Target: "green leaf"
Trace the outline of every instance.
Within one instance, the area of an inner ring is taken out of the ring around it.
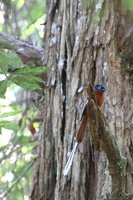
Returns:
[[[18,144],[22,144],[20,145],[25,144],[29,144],[27,143],[31,142],[31,136],[27,136],[21,135],[22,136],[17,136],[17,134],[15,134],[15,135],[12,139],[12,143],[16,145]]]
[[[5,51],[0,51],[0,73],[2,73],[6,74],[8,71],[8,66],[10,65],[14,67],[15,68],[19,68],[23,67],[22,61],[20,59],[16,53],[12,51],[4,52]]]
[[[28,74],[33,75],[39,75],[47,72],[48,70],[48,68],[44,67],[38,67],[34,68],[36,67],[27,66],[22,68],[21,68],[17,70],[16,71],[14,74],[23,74],[26,75],[24,74],[30,75]]]
[[[18,125],[16,123],[8,121],[0,121],[0,127],[7,129],[12,130],[16,132],[20,129]]]
[[[6,74],[7,73],[8,63],[9,65],[8,57],[6,53],[2,51],[0,51],[0,73],[2,73]]]
[[[36,76],[32,75],[34,76],[28,76],[30,77],[32,82],[35,82],[39,84],[39,83],[43,83],[43,81],[40,77]]]
[[[0,115],[0,118],[3,118],[13,116],[18,114],[19,112],[20,114],[20,110],[16,110],[16,111],[7,112]]]
[[[4,81],[0,81],[0,97],[3,98],[5,97],[5,93],[7,89],[7,80],[2,80]]]
[[[31,136],[24,136],[23,134],[23,136],[19,138],[18,142],[21,144],[29,144],[27,143],[31,142]]]
[[[13,76],[11,79],[12,82],[18,85],[23,88],[27,89],[28,90],[37,90],[41,89],[40,84],[39,86],[38,81],[34,80],[38,77],[27,76],[21,75],[17,75],[19,76]]]

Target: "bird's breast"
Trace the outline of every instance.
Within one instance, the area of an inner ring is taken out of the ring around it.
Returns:
[[[103,92],[98,91],[97,93],[96,91],[96,102],[99,107],[101,107],[103,104],[104,100],[104,96]]]

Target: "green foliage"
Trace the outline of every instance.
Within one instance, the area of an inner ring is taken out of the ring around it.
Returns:
[[[23,116],[22,118],[23,120],[21,124],[17,119],[21,119],[22,111],[19,106],[9,102],[9,105],[5,107],[2,107],[2,103],[4,106],[6,102],[4,100],[0,99],[0,112],[1,110],[0,119],[0,128],[1,132],[0,139],[0,153],[1,151],[0,160],[0,197],[4,198],[6,196],[8,200],[12,199],[16,199],[16,194],[18,195],[17,198],[21,200],[24,199],[23,195],[27,196],[28,197],[30,189],[29,183],[31,179],[32,171],[32,166],[35,162],[36,156],[35,152],[32,153],[36,147],[36,143],[32,140],[31,135],[27,129],[28,122],[27,118],[31,118],[32,119],[37,113],[36,109],[34,107],[28,111],[27,112],[28,117],[27,116]],[[6,90],[11,94],[15,87],[9,87],[11,88]],[[3,145],[2,141],[1,143],[3,137],[4,137],[7,144],[8,145]],[[25,188],[23,193],[22,187],[23,188]],[[37,73],[39,73],[38,70]]]
[[[20,135],[16,135],[11,139],[13,140],[11,140],[13,144],[17,145],[18,144],[25,145],[29,143],[30,141],[30,137],[28,136],[22,135],[18,136]]]
[[[47,68],[43,66],[41,67],[24,66],[19,58],[16,53],[8,51],[4,52],[1,51],[0,54],[0,73],[4,75],[5,75],[4,80],[0,81],[0,97],[3,98],[5,97],[5,93],[7,88],[8,83],[14,83],[23,88],[34,91],[34,90],[38,90],[42,89],[40,87],[43,82],[40,76],[39,78],[39,74],[40,75],[47,72],[48,70]]]
[[[7,88],[7,81],[6,80],[2,80],[1,82],[0,80],[0,98],[4,98],[5,96],[5,95]]]
[[[5,31],[22,39],[27,39],[27,37],[32,38],[33,41],[38,41],[36,42],[41,43],[42,42],[41,37],[43,37],[44,26],[43,25],[39,25],[43,23],[46,15],[45,13],[46,9],[46,1],[39,0],[33,1],[29,1],[27,2],[23,0],[14,0],[6,1],[2,0],[4,1],[0,1],[1,10],[6,16],[4,27],[3,26],[4,20],[4,16],[2,17],[1,15],[0,26],[0,31]],[[5,6],[2,5],[5,4]]]
[[[15,131],[16,133],[19,129],[19,127],[16,123],[8,121],[0,121],[0,128],[3,128]]]
[[[131,0],[122,0],[122,3],[123,7],[129,10],[133,10],[133,1]]]
[[[43,85],[43,80],[37,75],[40,75],[47,72],[47,68],[45,67],[39,67],[35,68],[26,66],[27,67],[24,67],[15,71],[14,75],[11,77],[11,81],[20,86],[21,87],[22,87],[28,90],[40,90],[41,82]]]
[[[37,81],[33,81],[35,80],[35,77],[22,75],[16,75],[18,76],[13,76],[11,79],[12,82],[20,86],[21,87],[22,87],[28,90],[39,90],[40,88],[40,87]],[[41,83],[41,78],[40,81]]]
[[[30,75],[40,75],[47,72],[49,70],[45,67],[40,67],[34,68],[29,66],[27,67],[18,69],[16,72],[16,74],[25,74],[26,75],[27,73],[28,77]]]
[[[27,90],[40,92],[42,84],[44,84],[42,79],[40,78],[42,74],[47,73],[47,68],[43,66],[37,67],[28,66],[24,65],[20,59],[15,52],[4,50],[0,50],[0,153],[0,199],[4,199],[13,200],[15,199],[20,200],[28,199],[30,189],[30,185],[32,172],[32,165],[34,164],[34,160],[36,156],[36,142],[33,141],[31,134],[28,128],[29,121],[38,115],[38,111],[32,101],[26,100],[25,102],[22,98],[22,103],[17,104],[12,96],[18,98],[22,93],[22,88]],[[20,39],[25,39],[31,42],[41,44],[43,36],[44,28],[43,23],[45,19],[46,13],[45,15],[46,6],[45,1],[40,0],[34,1],[14,0],[9,1],[1,1],[0,6],[1,6],[1,15],[3,13],[3,17],[1,16],[0,27],[0,31],[3,31],[7,33],[10,33]],[[6,15],[6,21],[4,18]]]
[[[14,116],[20,113],[20,109],[18,110],[14,110],[7,112],[3,112],[5,113],[0,114],[0,120],[1,118],[0,125],[0,130],[3,128],[15,131],[16,133],[20,128],[17,123],[13,121],[5,120],[5,119],[9,117],[10,118],[12,116]]]
[[[29,183],[29,177],[31,177],[31,173],[33,162],[34,156],[31,152],[35,149],[36,144],[31,140],[31,135],[25,135],[25,131],[27,134],[27,129],[25,128],[27,124],[27,119],[23,119],[24,123],[20,125],[17,119],[18,113],[20,117],[21,109],[16,104],[12,102],[9,107],[9,111],[4,112],[4,107],[0,103],[0,112],[1,110],[0,119],[0,137],[3,137],[3,133],[5,138],[8,138],[9,142],[7,146],[3,146],[0,141],[1,151],[6,153],[2,153],[0,161],[2,160],[2,164],[0,164],[0,181],[1,179],[0,188],[0,196],[4,197],[4,192],[8,199],[8,200],[12,199],[16,199],[16,193],[17,195],[17,199],[23,200],[23,195],[22,188],[27,187],[27,183]],[[16,87],[13,86],[14,82],[17,86],[19,86],[27,90],[36,91],[40,91],[43,81],[40,76],[48,71],[47,67],[42,66],[38,67],[27,66],[23,65],[23,64],[15,52],[7,51],[0,51],[0,98],[7,98],[7,91],[10,96],[11,91]],[[36,115],[35,108],[27,114],[31,118]],[[12,191],[10,196],[8,190]],[[26,191],[29,192],[30,188]],[[12,135],[10,134],[12,130]],[[9,140],[10,136],[12,138]],[[10,176],[12,177],[10,180]]]
[[[9,194],[8,199],[8,200],[12,200],[16,199],[17,196],[17,200],[22,200],[23,196],[22,191],[20,186],[16,186],[13,190],[13,194],[11,197]]]
[[[8,68],[9,66],[13,66],[14,68],[18,68],[19,66],[19,68],[23,67],[23,66],[22,62],[15,52],[11,51],[0,51],[0,73],[5,74],[8,72]]]
[[[11,33],[17,34],[17,36],[23,39],[25,39],[32,36],[32,39],[38,41],[40,44],[41,42],[41,37],[43,34],[43,28],[44,28],[41,24],[44,22],[46,6],[46,2],[41,0],[33,1],[28,1],[26,4],[24,0],[11,0],[11,4],[10,8],[12,12],[11,16],[13,16],[10,18],[14,19],[15,11],[17,12],[17,19],[18,19],[17,23],[17,27],[21,30],[14,32],[13,28],[8,26],[8,31]],[[15,23],[17,22],[12,21]]]
[[[20,110],[13,110],[15,111],[7,112],[6,112],[2,114],[0,114],[0,118],[3,118],[13,116],[18,114],[19,112],[20,114]]]
[[[35,40],[40,41],[41,32],[43,32],[43,26],[39,24],[42,24],[45,16],[44,14],[45,8],[45,2],[41,0],[39,0],[37,1],[31,2],[27,7],[26,12],[23,12],[23,19],[25,19],[25,23],[23,25],[22,30],[22,34],[23,32],[22,38],[24,38],[32,34]],[[38,28],[39,32],[36,31]],[[32,9],[32,13],[31,11]]]

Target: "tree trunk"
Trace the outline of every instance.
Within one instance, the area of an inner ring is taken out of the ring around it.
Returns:
[[[107,155],[95,146],[92,142],[89,123],[84,140],[77,150],[74,159],[73,164],[67,176],[63,177],[63,170],[67,161],[67,157],[73,146],[76,134],[80,125],[80,119],[83,108],[86,102],[86,95],[84,91],[80,93],[81,87],[87,83],[96,84],[102,84],[107,86],[108,90],[106,94],[105,103],[102,110],[109,124],[111,131],[115,138],[122,155],[127,158],[126,183],[126,192],[133,192],[133,180],[132,176],[133,168],[133,162],[132,158],[133,152],[132,115],[131,110],[133,106],[132,98],[133,90],[131,62],[132,58],[125,58],[125,50],[128,55],[132,52],[131,46],[129,52],[129,48],[131,35],[126,36],[130,22],[125,20],[125,11],[122,7],[119,0],[112,1],[108,0],[79,1],[75,0],[68,1],[64,0],[55,0],[50,2],[46,24],[44,64],[50,68],[46,83],[46,87],[44,91],[45,95],[45,115],[43,124],[40,132],[38,148],[38,158],[36,163],[35,174],[33,180],[33,186],[30,199],[36,200],[102,200],[108,197],[111,191],[111,176],[109,175]]]

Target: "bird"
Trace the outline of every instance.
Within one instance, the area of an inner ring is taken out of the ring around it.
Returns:
[[[96,99],[96,103],[98,107],[101,107],[103,105],[104,101],[104,92],[108,89],[104,86],[100,85],[95,85],[94,87]]]
[[[65,176],[67,176],[68,173],[72,164],[75,153],[77,148],[80,142],[81,143],[83,141],[85,134],[88,122],[88,113],[89,105],[89,101],[87,101],[83,110],[79,128],[76,135],[76,141],[71,152],[70,153],[69,157],[64,169],[63,174]],[[94,87],[94,91],[96,99],[96,103],[98,107],[101,107],[103,105],[104,99],[104,92],[108,89],[105,86],[101,85],[95,85]]]

